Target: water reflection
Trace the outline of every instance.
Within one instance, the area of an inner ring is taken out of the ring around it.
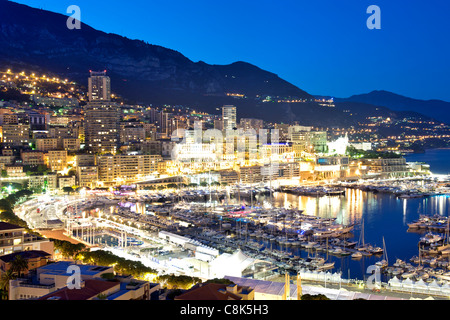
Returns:
[[[360,190],[354,189],[348,189],[345,196],[326,196],[320,197],[300,196],[284,193],[274,193],[274,206],[278,207],[299,209],[304,210],[305,215],[327,218],[335,218],[337,222],[346,225],[360,221],[364,206],[364,202],[367,198],[366,193]]]
[[[422,198],[401,199],[391,194],[376,194],[356,189],[346,189],[345,195],[341,196],[325,196],[321,197],[301,196],[284,193],[273,193],[273,205],[277,207],[282,207],[287,209],[294,208],[304,210],[303,214],[313,216],[328,218],[335,218],[337,222],[347,225],[354,223],[360,223],[364,215],[369,221],[375,214],[383,215],[388,212],[396,212],[402,214],[402,224],[404,225],[417,218],[421,215],[433,215],[437,214],[447,216],[448,214],[450,197],[445,195]],[[264,198],[264,204],[269,205],[269,200]]]
[[[390,263],[394,263],[397,258],[407,261],[412,257],[418,254],[417,245],[421,234],[408,231],[407,224],[417,219],[422,215],[437,215],[448,216],[450,197],[443,195],[424,198],[417,198],[401,199],[392,194],[386,193],[375,193],[352,189],[346,189],[345,196],[319,197],[298,196],[290,194],[274,193],[274,205],[278,207],[286,207],[302,209],[306,215],[335,218],[338,223],[347,224],[357,224],[352,232],[354,240],[358,240],[361,232],[361,223],[364,219],[364,235],[366,243],[382,246],[382,239],[385,238]],[[342,271],[344,276],[350,273],[361,280],[366,276],[365,268],[381,259],[374,256],[366,257],[359,261],[355,261],[348,257],[341,258],[331,257],[336,263],[336,271]],[[286,247],[285,250],[293,250]]]

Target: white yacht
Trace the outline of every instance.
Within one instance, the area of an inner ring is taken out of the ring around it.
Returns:
[[[442,236],[429,232],[424,236],[420,238],[420,242],[424,244],[432,244],[442,240],[443,238]]]

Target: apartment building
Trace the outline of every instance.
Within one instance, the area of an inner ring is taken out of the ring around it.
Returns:
[[[61,171],[66,168],[68,156],[67,155],[67,150],[49,150],[46,155],[47,160],[47,164],[51,171]]]
[[[22,151],[21,154],[22,164],[25,165],[36,166],[45,164],[44,157],[44,152],[40,151]]]
[[[98,167],[94,165],[82,165],[77,167],[77,176],[78,186],[82,187],[93,188],[97,187],[98,177]]]
[[[35,141],[35,148],[36,150],[46,152],[52,150],[58,149],[58,139],[56,138],[37,138]]]
[[[41,250],[53,255],[53,243],[47,239],[26,233],[25,228],[12,224],[4,222],[0,222],[0,256],[20,251],[35,250]]]
[[[3,143],[15,146],[23,146],[24,144],[28,144],[30,139],[30,135],[29,124],[17,123],[11,123],[7,124],[2,124],[2,131]]]
[[[112,185],[122,183],[134,182],[149,176],[154,175],[154,173],[158,171],[158,163],[162,161],[162,157],[158,155],[130,154],[121,154],[119,155],[109,155],[99,156],[97,160],[98,162],[98,180],[105,185]]]
[[[130,277],[123,277],[115,276],[113,281],[103,280],[102,275],[115,273],[113,267],[109,267],[94,265],[83,265],[65,261],[61,261],[37,268],[35,272],[29,277],[25,279],[10,280],[9,300],[27,300],[31,299],[44,300],[95,300],[99,299],[110,300],[150,300],[153,293],[158,292],[160,288],[159,284],[152,284],[146,281],[137,280]],[[68,268],[78,268],[80,275],[80,288],[71,288],[67,286],[68,278],[73,274]]]

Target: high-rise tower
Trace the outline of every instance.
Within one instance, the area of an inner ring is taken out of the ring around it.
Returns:
[[[92,72],[89,81],[89,102],[85,107],[85,115],[84,119],[85,133],[85,146],[90,152],[100,154],[110,153],[115,154],[120,142],[120,130],[121,110],[119,105],[111,101],[111,97],[110,78],[106,76],[106,71],[104,72]]]
[[[232,105],[224,105],[222,108],[222,112],[223,130],[231,130],[237,127],[236,116],[236,107]]]
[[[110,78],[106,74],[106,70],[101,72],[96,72],[90,71],[90,76],[88,80],[89,96],[89,102],[98,101],[111,101],[111,91]]]

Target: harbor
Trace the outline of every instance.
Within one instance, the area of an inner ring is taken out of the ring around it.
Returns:
[[[287,273],[293,275],[300,274],[310,281],[319,283],[325,281],[357,286],[366,281],[371,274],[367,268],[374,265],[379,269],[382,283],[385,289],[393,282],[395,286],[407,281],[444,286],[450,281],[448,231],[448,211],[450,199],[446,194],[432,195],[425,197],[400,198],[394,192],[376,192],[359,188],[331,185],[325,190],[342,191],[335,194],[302,194],[268,187],[242,186],[223,188],[204,188],[200,190],[172,190],[93,194],[87,201],[73,202],[62,211],[60,222],[64,225],[71,224],[68,235],[77,238],[93,247],[107,249],[119,254],[148,259],[150,265],[182,274],[186,272],[204,272],[203,268],[191,263],[200,247],[214,255],[243,253],[250,258],[267,264],[246,276],[265,279],[277,278]],[[172,240],[162,239],[161,232],[168,232],[171,238],[181,237],[195,249],[187,250]],[[376,185],[396,185],[400,182],[384,181]],[[190,261],[190,266],[183,265],[182,261]],[[309,190],[318,190],[317,186]],[[32,220],[37,223],[42,220]]]

